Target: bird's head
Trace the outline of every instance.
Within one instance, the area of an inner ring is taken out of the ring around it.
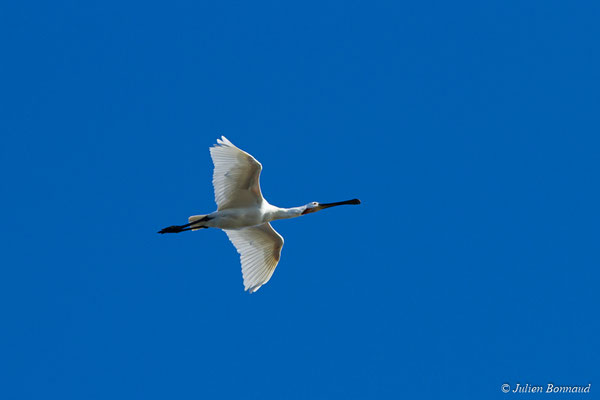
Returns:
[[[353,199],[351,200],[343,201],[341,202],[327,203],[311,202],[304,206],[305,208],[301,215],[304,215],[318,211],[323,209],[341,205],[356,205],[361,204],[360,199]]]

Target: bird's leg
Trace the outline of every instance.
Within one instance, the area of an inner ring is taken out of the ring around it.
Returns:
[[[204,226],[201,226],[197,227],[190,227],[183,229],[180,230],[182,231],[187,231],[197,229],[207,229],[210,227]]]
[[[182,231],[184,231],[183,230],[182,226],[170,226],[165,228],[164,228],[157,233],[163,234],[168,233],[178,233]]]
[[[210,220],[209,216],[208,215],[203,218],[189,223],[184,225],[179,226],[179,227],[184,228],[191,226],[198,223]]]
[[[177,233],[194,229],[206,228],[208,227],[190,227],[190,226],[206,221],[210,219],[207,215],[205,217],[199,220],[197,220],[187,224],[171,226],[164,228],[161,231],[157,232],[161,234],[170,233]]]

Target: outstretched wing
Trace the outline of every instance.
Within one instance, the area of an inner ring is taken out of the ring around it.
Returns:
[[[262,166],[254,157],[233,145],[229,140],[222,136],[221,139],[217,139],[217,145],[210,148],[211,156],[214,164],[213,181],[215,195],[215,199],[219,211],[232,208],[241,208],[255,206],[259,206],[262,202],[262,197],[259,180]]]
[[[256,291],[263,285],[268,282],[274,272],[280,258],[281,251],[284,241],[281,235],[276,232],[268,222],[261,225],[235,230],[224,230],[240,255],[245,290],[249,290],[251,294]]]

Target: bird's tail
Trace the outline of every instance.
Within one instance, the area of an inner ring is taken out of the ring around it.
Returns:
[[[191,216],[188,218],[188,222],[191,224],[195,221],[201,220],[202,219],[206,217],[206,215],[193,215],[195,216]],[[190,230],[195,231],[204,228],[203,224],[201,223],[196,224],[198,225],[194,225],[190,226],[193,228]]]

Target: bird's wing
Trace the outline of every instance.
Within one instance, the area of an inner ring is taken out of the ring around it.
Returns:
[[[262,166],[253,156],[238,148],[222,135],[221,139],[217,139],[217,144],[209,149],[214,164],[213,181],[215,195],[215,199],[219,211],[232,208],[241,208],[253,206],[259,206],[262,202],[262,197],[259,180]]]
[[[281,251],[284,241],[281,235],[276,232],[268,222],[261,225],[235,230],[224,230],[240,255],[245,290],[249,290],[251,294],[256,291],[263,285],[268,282],[274,272],[280,258]]]

